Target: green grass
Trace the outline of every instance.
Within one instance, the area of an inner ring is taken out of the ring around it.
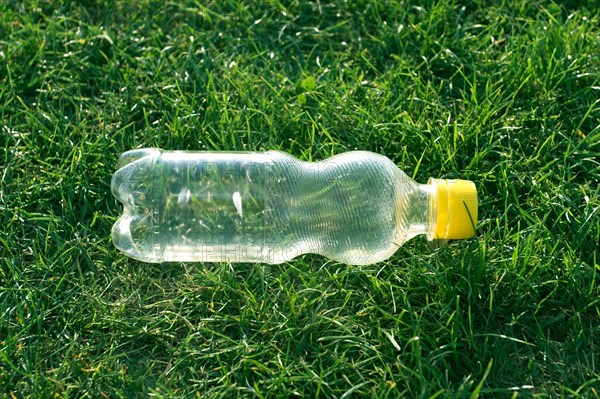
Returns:
[[[404,1],[380,0],[322,1],[72,1],[0,1],[0,148],[0,397],[296,397],[586,397],[600,397],[600,19],[597,2],[497,1]],[[304,160],[317,160],[359,148],[384,154],[421,182],[433,177],[472,179],[479,187],[480,221],[475,239],[434,246],[421,237],[409,242],[385,263],[355,268],[310,254],[283,265],[217,264],[145,264],[126,258],[111,245],[110,228],[122,210],[110,194],[110,179],[120,152],[141,146],[196,150],[284,150]]]

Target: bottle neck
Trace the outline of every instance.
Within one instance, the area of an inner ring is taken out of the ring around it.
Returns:
[[[408,230],[406,240],[419,235],[424,234],[430,242],[434,239],[437,217],[437,191],[434,184],[417,184],[416,189],[411,196],[409,210],[407,213],[407,222]]]

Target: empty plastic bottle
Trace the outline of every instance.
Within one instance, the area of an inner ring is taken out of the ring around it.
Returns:
[[[473,234],[477,218],[477,197],[475,185],[471,181],[430,179],[428,184],[417,184],[386,157],[369,152],[357,151],[341,154],[320,162],[305,162],[279,151],[257,152],[201,152],[163,151],[159,149],[140,149],[126,152],[120,157],[117,171],[112,178],[112,191],[115,197],[124,204],[124,213],[113,226],[112,235],[115,246],[130,257],[147,262],[187,261],[218,262],[223,261],[281,263],[305,253],[316,253],[344,263],[357,265],[374,263],[388,259],[406,240],[424,233],[429,240],[470,238]]]

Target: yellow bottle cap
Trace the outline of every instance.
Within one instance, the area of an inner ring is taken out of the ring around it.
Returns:
[[[469,238],[474,236],[478,215],[478,201],[476,187],[472,181],[462,180],[430,179],[429,184],[433,184],[437,192],[437,221],[435,229],[434,239],[460,239]]]

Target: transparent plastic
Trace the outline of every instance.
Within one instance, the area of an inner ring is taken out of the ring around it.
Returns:
[[[357,265],[374,263],[387,259],[408,239],[423,233],[433,240],[436,220],[436,192],[433,185],[416,183],[386,157],[365,151],[348,152],[316,163],[305,162],[279,151],[257,152],[190,152],[141,149],[127,152],[120,157],[117,171],[112,178],[112,193],[124,206],[123,214],[113,226],[112,235],[115,246],[130,257],[147,262],[195,261],[204,262],[252,262],[281,263],[307,253],[316,253],[340,262]]]

